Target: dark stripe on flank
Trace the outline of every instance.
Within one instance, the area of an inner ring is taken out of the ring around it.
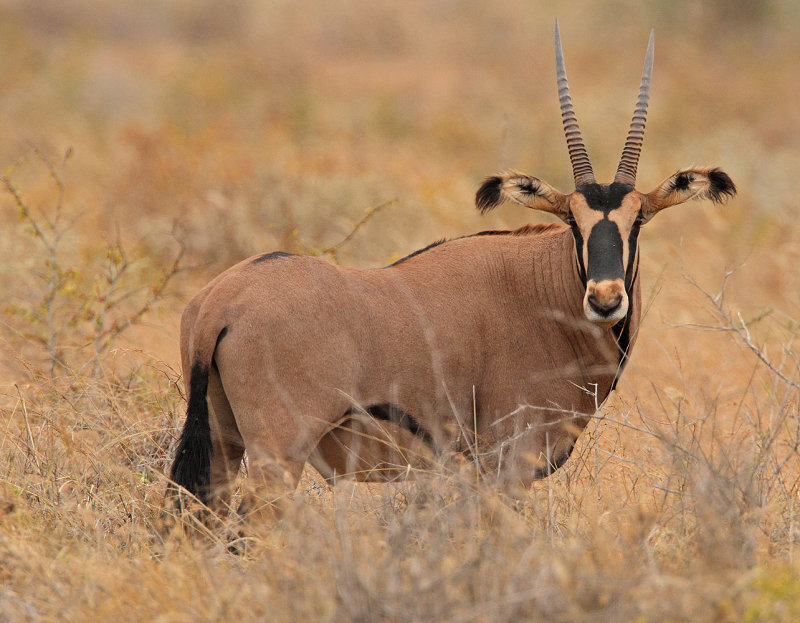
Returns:
[[[570,457],[575,445],[573,442],[565,453],[558,458],[550,460],[545,467],[537,468],[534,474],[533,478],[538,480],[549,476],[566,463],[566,462]]]
[[[432,438],[419,424],[412,416],[405,412],[395,405],[390,403],[383,403],[368,406],[362,409],[357,407],[352,407],[345,415],[351,415],[359,413],[363,411],[376,420],[386,421],[407,430],[427,443],[432,443]]]

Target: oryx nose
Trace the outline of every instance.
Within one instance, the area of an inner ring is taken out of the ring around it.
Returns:
[[[588,303],[595,312],[603,316],[609,315],[619,308],[623,299],[622,295],[618,295],[611,297],[599,299],[594,294],[587,296]]]

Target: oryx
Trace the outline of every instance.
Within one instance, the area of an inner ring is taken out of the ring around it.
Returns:
[[[351,473],[367,480],[398,476],[424,449],[477,452],[482,468],[506,481],[526,483],[553,472],[568,458],[577,436],[613,388],[635,343],[641,313],[638,238],[640,228],[662,209],[699,197],[719,202],[737,192],[729,176],[718,168],[689,168],[674,173],[647,194],[635,190],[636,171],[643,138],[653,60],[653,38],[651,34],[635,110],[616,175],[610,184],[597,183],[573,112],[557,24],[555,42],[559,99],[576,189],[566,195],[538,178],[514,172],[486,178],[476,195],[477,208],[484,212],[507,200],[556,215],[564,224],[534,225],[511,231],[488,231],[431,245],[381,269],[360,269],[334,265],[316,257],[271,253],[244,260],[214,279],[188,304],[181,321],[181,356],[188,397],[187,417],[171,472],[172,480],[217,510],[227,503],[244,451],[248,451],[251,505],[268,498],[276,488],[293,489],[308,460],[328,479]],[[384,429],[394,437],[393,445],[382,440]]]

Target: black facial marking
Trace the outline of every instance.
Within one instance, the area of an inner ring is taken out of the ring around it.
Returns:
[[[638,274],[638,257],[637,253],[638,239],[641,223],[637,217],[632,227],[628,241],[629,256],[625,279],[625,287],[629,302],[629,309],[625,318],[612,327],[612,331],[615,337],[619,351],[619,362],[616,374],[611,386],[610,391],[614,390],[627,362],[630,343],[630,324],[633,311],[634,287]]]
[[[588,259],[587,278],[599,282],[605,280],[622,279],[625,275],[624,268],[622,262],[622,240],[618,227],[614,222],[604,219],[594,225],[587,241]]]
[[[636,253],[638,242],[638,237],[641,226],[641,220],[637,217],[632,226],[628,238],[628,261],[625,272],[625,286],[626,290],[630,290],[634,277],[634,266],[636,259]]]
[[[498,205],[502,201],[501,188],[503,181],[502,177],[496,176],[486,178],[476,193],[476,207],[482,214]]]
[[[630,287],[627,286],[627,278],[626,281],[626,291],[629,301],[629,308],[626,317],[612,327],[612,331],[615,337],[619,351],[619,362],[615,377],[610,388],[609,392],[614,390],[625,366],[628,359],[628,353],[630,346],[630,327],[633,310],[633,285],[638,275],[638,263],[637,261]]]
[[[395,405],[390,403],[383,403],[368,406],[363,409],[370,417],[380,420],[389,422],[399,427],[407,430],[427,443],[431,443],[432,439],[428,433],[420,427],[419,423],[410,415]],[[344,415],[349,415],[360,413],[361,409],[353,407]]]
[[[635,189],[631,185],[615,182],[609,185],[593,184],[582,185],[575,190],[583,195],[589,207],[594,210],[601,211],[607,215],[610,211],[619,207],[624,197]]]
[[[258,256],[254,258],[250,263],[255,264],[279,258],[286,257],[291,257],[295,254],[279,251],[267,253]]]
[[[584,286],[586,286],[587,278],[583,257],[583,237],[577,224],[573,218],[569,222],[575,242],[577,253],[577,267],[580,278]]]

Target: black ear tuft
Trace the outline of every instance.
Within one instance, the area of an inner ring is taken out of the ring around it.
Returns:
[[[498,176],[492,176],[486,178],[476,193],[476,208],[483,214],[499,205],[502,201],[501,187],[503,183],[503,179]]]
[[[708,196],[713,202],[720,203],[733,196],[738,192],[735,185],[727,173],[718,168],[708,171],[709,187]]]

